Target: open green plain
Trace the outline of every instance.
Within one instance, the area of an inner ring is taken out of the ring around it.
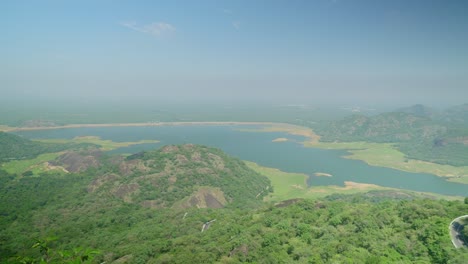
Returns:
[[[1,169],[2,169],[11,174],[21,174],[27,171],[31,171],[36,175],[40,173],[48,171],[47,167],[42,165],[48,161],[53,160],[59,156],[61,152],[57,153],[48,153],[42,154],[33,159],[21,160],[15,160],[11,161],[1,164]]]

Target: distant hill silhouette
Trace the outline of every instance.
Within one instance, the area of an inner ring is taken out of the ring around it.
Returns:
[[[457,166],[468,165],[468,123],[468,103],[464,105],[453,107],[441,112],[437,112],[431,108],[421,105],[415,105],[410,107],[398,109],[394,112],[383,113],[375,116],[355,115],[349,116],[337,121],[326,122],[316,128],[316,132],[320,134],[322,141],[360,141],[377,142],[396,143],[399,149],[403,152],[410,158],[418,159],[443,164],[448,164]]]

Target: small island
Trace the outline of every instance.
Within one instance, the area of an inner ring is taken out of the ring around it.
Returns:
[[[271,141],[274,142],[285,142],[289,140],[286,138],[277,138]]]
[[[320,177],[332,177],[332,175],[327,173],[319,172],[314,173],[315,176]]]

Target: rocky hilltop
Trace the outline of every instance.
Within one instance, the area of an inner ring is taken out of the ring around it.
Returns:
[[[115,156],[103,160],[101,151],[83,151],[67,152],[50,163],[55,166],[59,166],[71,172],[80,172],[90,169],[96,170],[97,176],[87,187],[87,192],[100,196],[108,194],[127,203],[136,203],[148,208],[186,208],[190,207],[203,208],[219,208],[230,205],[242,207],[254,203],[260,202],[271,188],[269,180],[265,177],[248,168],[241,160],[231,157],[218,149],[197,145],[188,144],[184,145],[169,145],[157,150],[137,153],[127,157]]]

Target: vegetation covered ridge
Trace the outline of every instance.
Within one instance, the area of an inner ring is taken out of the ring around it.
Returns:
[[[194,208],[151,209],[103,196],[86,194],[71,188],[82,186],[86,181],[70,178],[52,181],[38,178],[35,183],[23,186],[21,190],[54,187],[55,193],[51,196],[43,192],[37,192],[33,198],[22,192],[21,198],[27,203],[36,204],[34,210],[20,212],[21,217],[14,221],[9,218],[2,218],[0,232],[3,242],[0,246],[0,259],[8,261],[11,256],[25,256],[31,259],[41,259],[41,254],[31,247],[35,243],[30,237],[43,237],[52,232],[59,238],[48,246],[61,251],[68,251],[79,246],[99,249],[99,253],[94,257],[94,263],[208,263],[241,263],[245,262],[264,263],[384,263],[407,262],[436,263],[464,263],[468,255],[468,250],[453,248],[447,227],[451,220],[468,210],[468,205],[458,201],[419,199],[401,196],[396,198],[378,194],[336,195],[314,199],[298,199],[285,201],[275,204],[267,203],[255,210],[239,208],[198,209]],[[2,199],[12,200],[15,194],[1,191]],[[0,209],[3,214],[8,213],[9,208],[2,202]],[[200,231],[203,225],[216,218],[204,232]],[[6,175],[2,174],[0,179],[4,180]],[[63,186],[64,191],[56,187]]]
[[[90,147],[95,146],[95,145],[83,142],[75,143],[67,142],[69,143],[48,143],[33,141],[14,134],[6,133],[0,131],[0,162],[4,162],[8,161],[15,160],[29,159],[34,158],[41,154],[47,153],[58,152],[68,149],[76,149]]]
[[[421,160],[444,165],[461,166],[468,166],[468,124],[466,117],[468,113],[467,105],[452,108],[441,113],[434,112],[423,106],[416,105],[412,107],[384,113],[375,116],[353,115],[337,121],[325,122],[315,128],[316,132],[321,135],[321,142],[352,142],[361,141],[379,143],[391,143],[409,159]]]
[[[66,176],[58,173],[43,173],[36,177],[18,177],[0,169],[0,239],[0,259],[12,262],[20,255],[26,259],[39,259],[44,256],[31,246],[37,244],[34,238],[58,237],[47,246],[59,252],[70,252],[77,247],[99,249],[93,253],[94,263],[153,263],[234,263],[245,262],[268,263],[277,261],[305,263],[368,262],[413,262],[462,263],[468,252],[455,250],[448,235],[447,224],[468,209],[462,201],[427,200],[421,197],[433,197],[392,190],[378,191],[355,185],[338,191],[362,193],[350,196],[336,193],[330,197],[318,189],[308,192],[304,174],[289,174],[232,158],[218,149],[197,145],[187,144],[166,146],[156,150],[137,153],[129,156],[109,156],[97,149],[67,151],[49,161],[54,166],[60,166],[68,171]],[[60,263],[60,254],[50,255],[51,260]],[[83,251],[78,256],[90,255]]]

